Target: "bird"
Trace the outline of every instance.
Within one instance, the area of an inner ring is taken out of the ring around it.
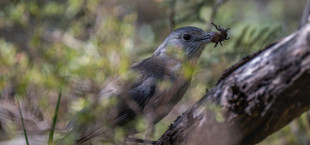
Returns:
[[[124,76],[114,80],[109,84],[98,94],[99,98],[96,102],[99,104],[108,98],[113,99],[117,102],[105,109],[104,121],[111,126],[124,126],[138,117],[142,116],[150,127],[150,132],[154,132],[154,126],[166,116],[183,97],[190,84],[195,66],[197,65],[198,59],[201,55],[205,47],[205,45],[211,42],[209,33],[199,28],[191,26],[179,28],[173,31],[167,36],[163,42],[150,57],[146,58],[141,61],[130,66],[124,80]],[[103,130],[98,127],[94,127],[95,129],[85,135],[80,137],[77,142],[82,143],[94,137],[103,132]],[[87,115],[90,111],[85,111]]]

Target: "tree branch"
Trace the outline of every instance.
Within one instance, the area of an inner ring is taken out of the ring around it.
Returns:
[[[307,24],[300,30],[284,38],[277,43],[254,55],[242,60],[236,65],[226,71],[216,86],[191,108],[181,115],[168,129],[156,143],[158,145],[162,145],[179,144],[177,145],[190,144],[197,145],[202,144],[223,145],[228,144],[232,145],[237,144],[254,144],[259,142],[268,136],[282,128],[295,118],[299,117],[302,113],[310,109],[310,99],[309,95],[310,85],[310,24]]]

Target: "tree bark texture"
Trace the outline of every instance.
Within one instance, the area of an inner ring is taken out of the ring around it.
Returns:
[[[220,79],[215,87],[210,90],[206,95],[191,108],[181,115],[168,129],[156,143],[158,145],[245,145],[258,143],[268,136],[282,128],[295,118],[299,117],[302,113],[310,109],[310,24],[306,24],[303,28],[261,51],[247,57],[226,71]]]

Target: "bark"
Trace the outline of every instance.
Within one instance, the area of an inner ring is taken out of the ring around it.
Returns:
[[[224,73],[215,87],[210,90],[206,95],[191,108],[181,115],[168,129],[156,143],[158,145],[181,145],[185,144],[190,145],[216,145],[253,144],[257,143],[286,125],[295,118],[299,117],[302,113],[310,109],[310,24],[306,24],[303,28],[269,47],[242,60]]]

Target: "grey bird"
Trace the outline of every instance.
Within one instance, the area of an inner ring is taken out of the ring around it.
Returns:
[[[170,33],[161,45],[156,50],[151,57],[145,59],[140,62],[130,66],[128,75],[130,79],[116,79],[103,89],[99,94],[101,101],[113,97],[116,101],[115,105],[110,106],[104,111],[106,112],[104,121],[107,121],[110,126],[122,126],[127,124],[133,120],[138,116],[143,116],[152,129],[155,124],[164,118],[182,98],[190,84],[192,76],[192,71],[206,44],[210,42],[210,35],[201,29],[194,27],[182,27]],[[95,127],[95,130],[81,137],[77,143],[81,143],[104,131]]]

